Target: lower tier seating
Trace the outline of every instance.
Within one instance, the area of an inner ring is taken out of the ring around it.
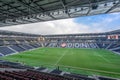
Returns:
[[[25,51],[32,49],[34,49],[40,47],[41,47],[41,45],[36,43],[32,44],[18,44],[5,46],[0,46],[0,56],[8,55],[14,53]]]
[[[6,46],[2,46],[1,48],[0,46],[0,53],[4,54],[5,55],[13,53],[15,53],[15,52]]]
[[[26,50],[22,48],[18,45],[11,45],[10,47],[15,50],[19,52],[24,51]]]
[[[0,71],[0,79],[7,80],[72,80],[72,78],[68,78],[61,76],[55,75],[51,75],[46,73],[42,73],[34,71],[26,70],[28,71],[2,71],[4,72]]]

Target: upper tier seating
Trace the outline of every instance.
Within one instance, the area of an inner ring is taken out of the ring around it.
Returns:
[[[0,46],[5,44],[4,43],[4,42],[1,38],[0,40]]]
[[[16,44],[18,43],[14,40],[6,40],[10,43],[8,44]]]

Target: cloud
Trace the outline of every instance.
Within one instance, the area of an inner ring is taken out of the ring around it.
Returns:
[[[40,34],[66,34],[81,33],[85,33],[92,32],[92,31],[89,26],[79,23],[75,23],[74,20],[75,19],[63,19],[65,20],[60,20],[45,22],[35,23],[31,24],[19,25],[6,27],[0,28],[2,30],[7,30],[21,32],[29,33]]]
[[[2,27],[0,28],[1,30],[5,30],[14,31],[27,33],[38,34],[69,34],[84,33],[92,33],[101,32],[110,31],[110,29],[108,25],[114,21],[116,20],[120,20],[119,14],[120,16],[120,14],[116,13],[117,14],[108,14],[111,16],[107,16],[105,17],[104,15],[104,17],[100,15],[98,19],[98,21],[93,22],[91,17],[90,16],[89,21],[92,21],[90,22],[83,23],[81,22],[75,22],[75,18],[69,19],[58,20],[54,21],[42,22],[29,24],[19,25],[14,26]],[[87,23],[91,23],[92,24],[87,24]],[[97,21],[97,16],[96,19]],[[117,29],[119,26],[116,28]],[[101,16],[101,20],[100,18]]]
[[[94,29],[94,27],[98,27],[102,32],[112,31],[113,30],[120,29],[120,22],[119,24],[120,18],[120,13],[112,13],[110,14],[106,14],[103,16],[101,16],[101,20],[100,21],[96,23],[96,22],[91,23],[91,25]]]

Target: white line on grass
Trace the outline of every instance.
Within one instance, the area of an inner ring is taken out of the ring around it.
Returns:
[[[67,49],[63,54],[56,62],[54,65],[57,65],[59,62],[64,56],[68,51]]]
[[[98,53],[96,52],[94,52],[98,54],[97,55],[105,60],[106,62],[111,63],[110,61]]]

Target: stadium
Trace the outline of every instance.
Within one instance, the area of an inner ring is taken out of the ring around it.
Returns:
[[[0,80],[119,80],[120,78],[120,29],[116,29],[118,30],[107,31],[96,33],[98,32],[89,33],[67,34],[49,34],[45,35],[41,34],[42,35],[38,34],[27,33],[11,31],[4,30],[0,30]],[[15,25],[27,24],[39,22],[49,21],[53,20],[70,18],[94,15],[99,14],[104,14],[108,13],[119,12],[120,8],[119,9],[120,1],[118,0],[85,0],[87,1],[81,0],[49,0],[51,1],[44,0],[38,1],[40,0],[9,0],[11,1],[0,0],[0,4],[3,9],[3,12],[1,8],[0,7],[1,12],[0,13],[1,17],[0,18],[0,27]]]

